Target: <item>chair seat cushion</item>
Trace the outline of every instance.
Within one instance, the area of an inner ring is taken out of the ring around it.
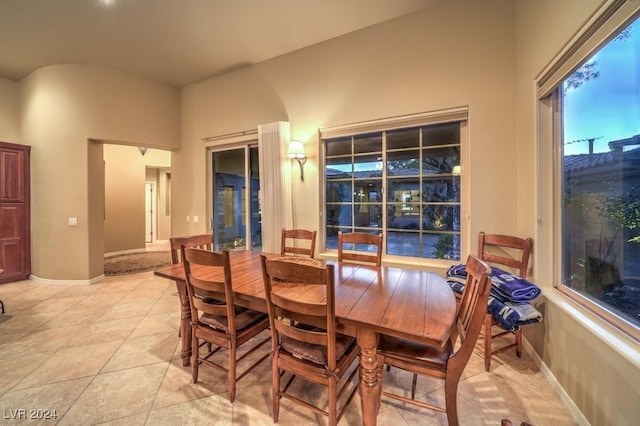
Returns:
[[[447,362],[453,351],[452,343],[449,341],[442,347],[433,346],[411,340],[383,335],[382,334],[378,348],[378,353],[386,357],[393,358],[434,369],[445,370]]]
[[[249,326],[262,319],[267,317],[267,314],[247,309],[236,307],[235,314],[236,314],[235,318],[236,330],[241,330]],[[200,318],[200,322],[210,327],[224,332],[228,331],[228,316],[213,315],[205,313]]]
[[[296,340],[286,336],[282,336],[281,344],[282,348],[296,358],[310,361],[316,364],[323,365],[327,365],[327,347],[323,345],[316,345]],[[352,337],[340,334],[336,334],[336,359],[339,360],[343,356],[353,343],[356,340]],[[309,329],[307,326],[303,328]]]

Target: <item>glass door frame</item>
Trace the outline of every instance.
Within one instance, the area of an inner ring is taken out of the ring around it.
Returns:
[[[215,153],[244,149],[244,187],[249,189],[243,201],[243,209],[245,217],[245,230],[246,236],[242,245],[230,247],[224,247],[235,250],[247,250],[253,246],[253,232],[251,202],[252,198],[251,193],[251,174],[250,165],[252,148],[258,149],[258,142],[255,135],[239,142],[235,141],[232,143],[224,143],[208,146],[206,150],[207,166],[207,179],[206,183],[207,191],[207,206],[208,228],[214,237],[214,250],[219,251],[221,248],[215,236],[214,219],[214,169],[213,158]]]

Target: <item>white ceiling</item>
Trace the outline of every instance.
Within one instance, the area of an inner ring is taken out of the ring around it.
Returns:
[[[442,0],[0,0],[0,77],[18,81],[40,67],[56,64],[82,64],[101,65],[139,74],[180,87],[240,67],[256,63],[397,17],[424,9]]]

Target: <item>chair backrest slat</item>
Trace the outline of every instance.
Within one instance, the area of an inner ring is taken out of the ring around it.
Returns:
[[[302,314],[310,316],[323,317],[326,315],[326,304],[306,303],[302,301],[295,300],[272,293],[271,296],[273,304],[278,307],[278,310],[284,312],[288,315]]]
[[[328,346],[328,335],[326,331],[321,331],[305,330],[291,325],[291,323],[287,320],[279,320],[275,322],[276,329],[279,333],[299,341],[303,341],[310,344],[317,345]]]

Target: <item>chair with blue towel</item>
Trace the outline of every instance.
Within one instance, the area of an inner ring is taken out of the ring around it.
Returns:
[[[525,279],[527,275],[529,261],[533,243],[531,238],[522,238],[514,236],[495,234],[486,234],[482,231],[479,236],[478,256],[483,260],[492,265],[502,265],[514,269],[518,276]],[[492,331],[493,327],[498,325],[497,321],[492,314],[488,312],[485,316],[485,325],[484,329],[485,339],[485,369],[489,372],[492,355],[496,353],[512,347],[516,348],[517,357],[520,357],[522,350],[522,327],[513,332],[515,336],[515,342],[511,344],[493,350],[492,345],[492,339],[505,335],[512,331],[502,329],[493,335]],[[536,297],[539,294],[535,294],[530,300]],[[510,251],[515,253],[511,256]]]
[[[492,283],[491,294],[488,301],[488,307],[484,323],[485,346],[484,357],[486,371],[490,369],[492,355],[512,347],[516,347],[516,353],[520,358],[522,349],[522,326],[542,322],[542,316],[530,302],[537,298],[541,293],[540,288],[526,279],[528,267],[532,246],[532,239],[498,234],[486,234],[482,231],[479,236],[478,257],[492,266],[491,279]],[[458,297],[462,293],[466,277],[465,264],[452,266],[446,273],[446,279]],[[515,343],[493,349],[493,339],[511,333],[515,335]],[[492,329],[499,326],[500,330],[495,333]],[[499,269],[496,264],[507,269]]]

